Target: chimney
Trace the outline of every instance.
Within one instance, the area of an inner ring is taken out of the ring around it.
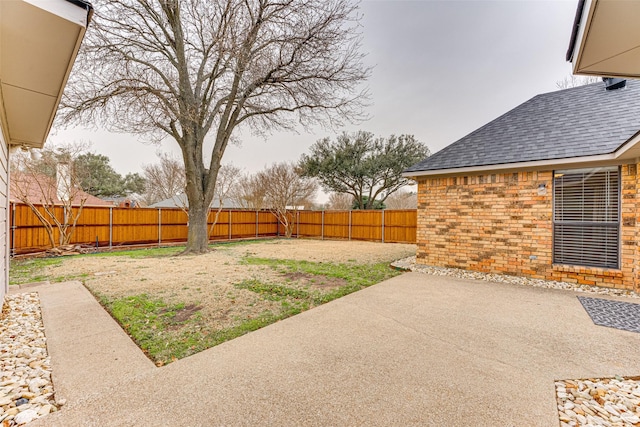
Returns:
[[[71,196],[71,177],[70,164],[65,162],[59,162],[56,167],[56,193],[59,200],[64,201],[68,201]]]
[[[609,91],[618,89],[623,88],[626,86],[626,79],[616,78],[604,77],[602,78],[605,84],[605,89]]]

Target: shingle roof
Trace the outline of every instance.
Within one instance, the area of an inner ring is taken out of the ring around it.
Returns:
[[[34,204],[50,204],[60,206],[64,205],[58,196],[56,184],[53,178],[42,175],[33,175],[17,172],[12,172],[10,183],[10,194],[9,198],[12,203],[24,203],[28,201]],[[100,199],[79,189],[75,189],[73,192],[72,206],[79,206],[82,204],[85,206],[115,206],[112,202]]]
[[[602,82],[538,95],[406,170],[405,173],[514,163],[606,154],[613,152],[640,131],[640,81],[628,80],[625,88],[607,91]]]

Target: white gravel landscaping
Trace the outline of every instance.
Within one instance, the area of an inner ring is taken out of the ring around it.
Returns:
[[[5,303],[0,320],[0,421],[3,427],[23,425],[58,409],[54,401],[54,391],[51,379],[51,368],[46,346],[46,338],[42,319],[38,294],[33,292],[5,296]]]
[[[611,379],[592,379],[559,381],[555,382],[560,423],[561,427],[574,426],[618,426],[623,427],[640,425],[640,383],[636,380],[618,377]]]
[[[416,263],[416,256],[411,256],[392,263],[392,267],[402,270],[434,275],[442,275],[455,277],[464,279],[479,280],[545,288],[566,290],[604,295],[630,297],[631,298],[640,298],[639,294],[633,291],[618,289],[553,281],[500,274],[485,273],[454,268],[448,268],[420,265]]]

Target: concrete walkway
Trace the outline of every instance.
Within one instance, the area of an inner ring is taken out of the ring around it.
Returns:
[[[554,384],[555,379],[640,375],[640,334],[595,326],[577,300],[576,293],[408,273],[161,368],[155,368],[80,284],[74,282],[39,287],[53,368],[56,391],[69,401],[61,411],[36,421],[31,426],[102,426],[335,425],[391,425],[558,426]]]

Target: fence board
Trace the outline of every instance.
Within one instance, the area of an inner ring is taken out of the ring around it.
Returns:
[[[382,211],[378,210],[354,210],[352,213],[352,228],[351,239],[357,240],[382,241]]]
[[[298,222],[299,228],[294,232],[300,237],[322,237],[322,217],[323,213],[320,211],[298,211]]]
[[[349,239],[349,211],[325,211],[324,226],[324,238],[329,239]]]
[[[394,211],[386,210],[384,218],[385,222],[384,233],[384,241],[390,243],[416,243],[417,210],[413,209],[414,210],[400,210]]]
[[[256,236],[256,216],[255,211],[232,211],[232,215],[231,238],[248,238]]]
[[[153,244],[186,241],[188,232],[188,214],[180,208],[140,208],[134,209],[110,207],[84,207],[72,239],[72,243],[107,246],[111,235],[113,245]],[[357,211],[300,211],[292,214],[293,236],[332,239],[346,239],[380,241],[391,242],[416,243],[417,210],[381,211],[377,210]],[[234,210],[224,209],[219,212],[217,220],[213,226],[217,211],[211,211],[208,218],[210,240],[221,240],[275,236],[284,236],[284,229],[272,212],[268,211]],[[44,227],[28,206],[21,204],[12,205],[10,210],[11,232],[9,237],[13,254],[43,251],[51,246]],[[55,216],[62,218],[63,208],[55,208]],[[58,239],[58,231],[54,228],[54,236]],[[41,206],[38,211],[45,213]],[[110,230],[110,210],[112,225]]]

